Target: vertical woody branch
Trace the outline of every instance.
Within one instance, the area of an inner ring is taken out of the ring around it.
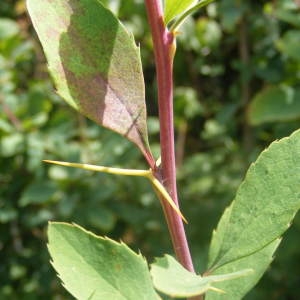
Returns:
[[[163,12],[161,4],[161,0],[145,0],[148,18],[151,29],[154,49],[157,77],[159,114],[160,126],[161,160],[161,168],[156,175],[162,182],[176,204],[178,205],[176,182],[176,169],[175,160],[174,137],[173,112],[173,60],[175,48],[174,34],[168,30],[164,23],[163,16]],[[171,237],[175,253],[178,259],[183,266],[190,271],[194,271],[193,265],[186,237],[183,223],[181,219],[166,201],[161,201],[167,222]]]

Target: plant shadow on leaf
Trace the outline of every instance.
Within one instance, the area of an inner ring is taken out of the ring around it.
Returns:
[[[110,11],[105,8],[97,1],[83,1],[79,4],[72,2],[68,4],[74,13],[70,15],[70,20],[66,30],[59,38],[59,50],[60,62],[52,65],[54,77],[59,94],[73,107],[98,124],[119,133],[137,145],[146,157],[151,156],[148,141],[146,121],[146,111],[143,79],[139,51],[132,37]],[[93,20],[106,20],[96,22]],[[102,35],[96,35],[98,31]]]

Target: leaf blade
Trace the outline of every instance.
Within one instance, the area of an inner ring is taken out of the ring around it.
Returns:
[[[167,24],[179,15],[183,13],[194,4],[197,3],[197,0],[166,0],[165,4],[164,15],[165,23]]]
[[[81,226],[54,222],[49,224],[48,233],[49,242],[48,247],[50,253],[53,261],[52,263],[64,284],[65,288],[77,299],[113,299],[127,300],[144,299],[159,299],[152,286],[150,275],[146,262],[142,256],[136,254],[128,248],[125,244],[116,242],[107,238],[99,237],[79,227]]]
[[[213,237],[210,249],[209,273],[216,274],[220,272],[233,271],[244,267],[253,268],[255,273],[246,286],[232,282],[228,294],[233,296],[226,299],[239,299],[247,293],[257,282],[272,261],[274,253],[280,242],[279,238],[288,228],[293,218],[300,206],[300,194],[298,189],[300,181],[300,129],[289,137],[272,143],[268,149],[262,152],[258,159],[249,169],[244,181],[239,188],[236,197],[231,206],[224,212],[216,232]],[[236,290],[238,285],[240,290],[238,296],[234,297],[232,293]],[[260,257],[260,264],[255,260],[255,256]],[[215,295],[208,299],[218,299]]]
[[[300,94],[300,89],[295,88],[287,86],[272,86],[265,88],[258,93],[256,95],[251,102],[249,108],[249,114],[248,114],[250,123],[254,125],[260,125],[265,123],[274,122],[284,122],[294,120],[300,118],[300,104],[299,100]]]
[[[103,6],[98,0],[65,1],[55,0],[49,1],[27,0],[27,7],[34,26],[44,49],[48,62],[50,71],[54,80],[58,92],[69,104],[80,112],[100,125],[117,132],[136,144],[149,161],[153,160],[149,147],[146,120],[145,91],[139,48],[135,44],[133,37],[110,11]]]
[[[221,289],[227,292],[221,295],[210,291],[207,292],[205,298],[207,300],[239,300],[243,298],[257,283],[263,275],[272,261],[274,253],[279,245],[280,240],[275,240],[264,248],[249,256],[239,259],[241,260],[234,261],[223,266],[214,271],[213,274],[219,274],[235,272],[238,270],[245,268],[249,268],[249,266],[253,266],[254,272],[246,277],[242,277],[234,279],[231,281],[227,281],[216,283],[215,286],[220,289]]]
[[[202,277],[188,271],[183,267],[171,256],[165,255],[164,257],[156,259],[155,263],[151,264],[151,274],[153,279],[153,283],[156,289],[172,297],[190,297],[200,295],[210,290],[216,290],[212,284],[216,282],[220,282],[248,275],[253,270],[244,270],[230,274],[226,274],[214,276],[210,276]]]

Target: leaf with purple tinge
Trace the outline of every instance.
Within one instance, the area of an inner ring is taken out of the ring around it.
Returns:
[[[50,71],[55,82],[58,93],[74,108],[100,125],[117,132],[136,144],[141,150],[151,167],[155,164],[149,147],[146,120],[145,90],[139,49],[136,45],[133,37],[112,13],[97,0],[27,0],[27,7],[35,29],[41,42],[47,58]]]

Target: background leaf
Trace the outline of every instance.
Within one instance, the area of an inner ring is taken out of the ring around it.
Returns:
[[[59,94],[73,107],[97,123],[115,131],[137,144],[146,157],[151,157],[148,142],[146,122],[146,113],[143,76],[142,72],[139,49],[135,44],[133,37],[110,11],[97,0],[63,1],[58,0],[50,1],[27,0],[29,13],[45,52],[48,62],[50,71],[54,79]]]
[[[78,299],[118,299],[122,300],[151,299],[160,299],[153,288],[147,264],[144,258],[130,250],[125,244],[116,242],[107,238],[98,237],[78,226],[64,223],[50,223],[48,231],[49,242],[48,247],[53,261],[53,265],[63,282],[65,287],[72,295]]]
[[[300,54],[298,50],[298,46],[300,41],[300,30],[293,29],[295,30],[290,30],[286,32],[278,42],[277,45],[280,51],[284,54],[293,59],[297,62],[299,63],[300,61]]]
[[[197,3],[197,0],[166,0],[165,2],[165,6],[164,13],[165,23],[167,24],[172,20],[184,12],[194,4]]]
[[[252,125],[257,125],[269,122],[288,121],[300,118],[300,89],[287,86],[271,86],[260,91],[254,98],[251,103],[249,107],[249,120]]]
[[[281,20],[291,24],[295,26],[296,27],[300,27],[300,22],[298,14],[298,8],[297,3],[293,3],[291,2],[289,6],[290,7],[281,7],[280,3],[275,7],[274,14],[277,18]]]
[[[253,271],[251,270],[244,270],[237,272],[229,274],[225,274],[216,276],[210,276],[202,277],[188,271],[178,262],[171,256],[166,255],[162,258],[158,258],[151,266],[151,273],[153,281],[155,288],[164,293],[170,296],[175,297],[188,297],[193,296],[200,295],[213,288],[213,283],[223,281],[230,280],[239,277],[247,275]]]
[[[4,18],[0,18],[0,39],[3,40],[10,38],[18,34],[19,33],[19,29],[16,23],[9,19]]]
[[[29,185],[22,195],[22,196],[19,201],[19,205],[22,207],[32,204],[42,204],[46,203],[53,198],[54,195],[56,191],[56,186],[50,181],[39,181],[31,185]]]
[[[244,181],[239,188],[235,199],[231,206],[226,210],[212,239],[209,258],[209,273],[216,274],[223,272],[231,272],[245,268],[253,268],[255,272],[250,280],[240,279],[230,283],[217,285],[229,291],[222,299],[241,299],[259,279],[272,261],[272,256],[279,243],[278,239],[288,228],[300,206],[300,194],[299,190],[300,176],[300,131],[297,131],[289,137],[272,143],[270,147],[261,154],[255,164],[251,166]],[[208,299],[219,299],[215,295],[209,294]]]

